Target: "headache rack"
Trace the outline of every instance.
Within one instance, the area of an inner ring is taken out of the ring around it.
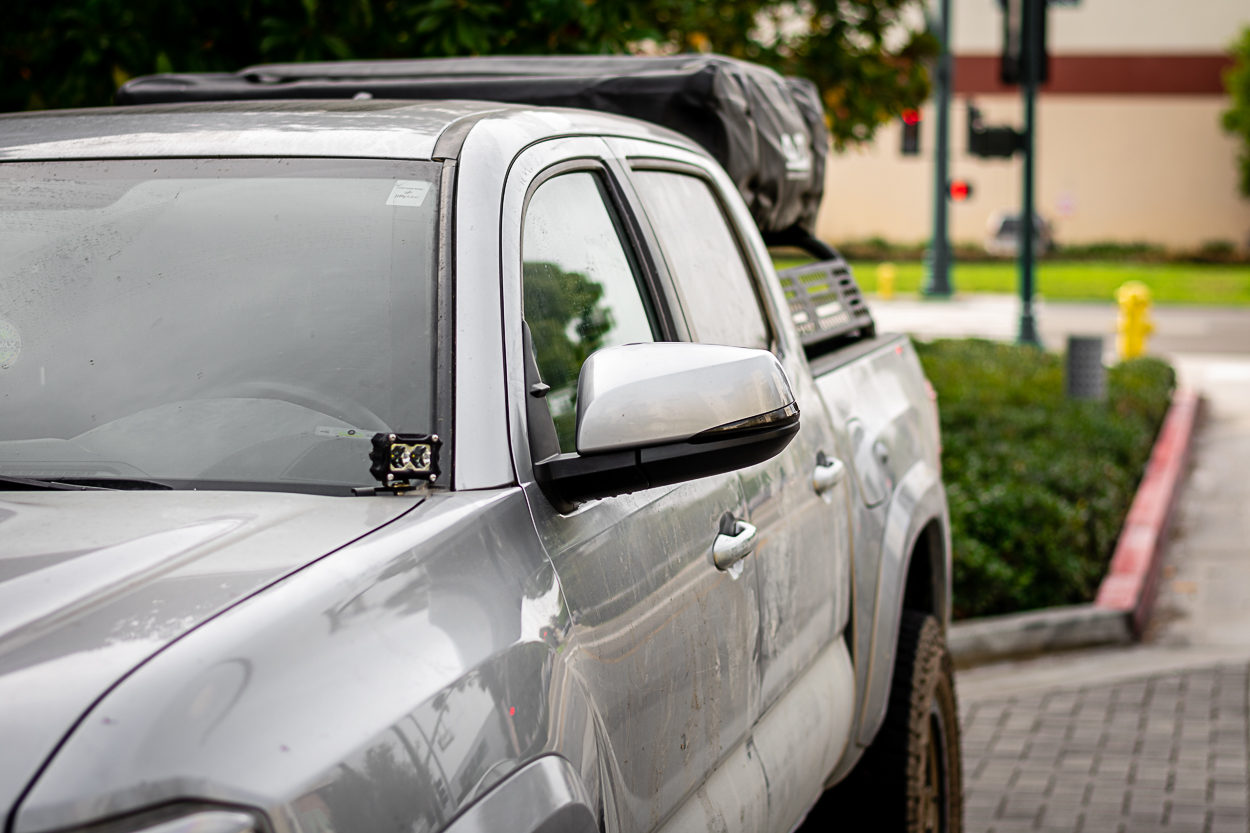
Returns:
[[[851,342],[876,336],[875,324],[849,265],[836,249],[803,230],[795,228],[780,233],[766,232],[762,235],[768,246],[798,248],[817,258],[816,262],[781,270],[777,274],[786,296],[792,318],[807,356],[812,359],[837,349]]]
[[[810,358],[829,352],[849,342],[875,335],[875,324],[849,266],[844,259],[839,257],[778,271],[778,275],[787,299],[792,319],[799,334],[805,351]]]

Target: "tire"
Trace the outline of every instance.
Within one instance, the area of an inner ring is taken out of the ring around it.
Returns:
[[[818,826],[851,831],[880,831],[884,833],[963,833],[962,760],[952,661],[946,650],[940,625],[934,617],[913,611],[903,612],[887,713],[878,734],[850,775],[829,791],[818,806],[819,818],[808,818]]]

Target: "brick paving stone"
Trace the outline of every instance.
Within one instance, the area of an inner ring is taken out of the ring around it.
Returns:
[[[1236,664],[1177,671],[1140,679],[1012,696],[1000,695],[961,704],[964,748],[965,830],[969,833],[1012,833],[1020,832],[1070,833],[1166,831],[1170,833],[1250,832],[1250,746],[1247,721],[1250,666]]]

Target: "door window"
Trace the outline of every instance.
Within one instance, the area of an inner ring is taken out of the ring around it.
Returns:
[[[701,342],[764,349],[770,347],[770,337],[750,273],[745,264],[734,236],[708,183],[698,177],[666,171],[636,171],[635,181],[681,293],[687,319],[696,340]]]
[[[581,367],[588,355],[604,347],[655,341],[651,314],[640,286],[636,268],[621,237],[619,223],[605,200],[602,182],[596,173],[581,171],[556,176],[541,185],[531,197],[525,216],[523,235],[523,303],[540,377],[551,388],[546,398],[555,423],[562,453],[575,451],[576,387]]]

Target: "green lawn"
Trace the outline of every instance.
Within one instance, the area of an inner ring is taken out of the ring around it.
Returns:
[[[1162,264],[1110,262],[1042,262],[1038,268],[1038,292],[1049,300],[1113,301],[1116,288],[1128,280],[1138,280],[1150,287],[1155,302],[1224,305],[1250,305],[1250,265]],[[957,292],[983,292],[1012,293],[1017,291],[1016,264],[1008,262],[980,262],[955,265],[953,280]],[[895,293],[917,293],[923,279],[924,264],[913,262],[896,262]],[[866,292],[876,292],[878,263],[854,262],[852,266],[861,288]],[[778,268],[794,265],[802,261],[779,260]]]

